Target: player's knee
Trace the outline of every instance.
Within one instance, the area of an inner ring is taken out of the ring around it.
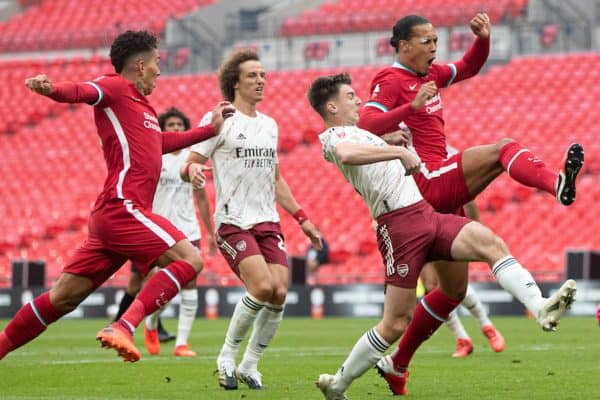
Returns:
[[[479,259],[488,263],[492,261],[500,258],[509,253],[504,241],[490,230],[486,229],[484,234],[480,235],[478,245]]]
[[[287,293],[287,286],[285,285],[281,285],[274,288],[272,297],[270,302],[273,304],[284,304],[286,299]]]
[[[273,296],[274,292],[274,288],[272,286],[269,282],[262,282],[248,289],[250,294],[259,300],[265,302],[272,301]]]
[[[199,254],[196,253],[190,256],[186,260],[194,269],[197,273],[201,272],[204,266],[204,262],[202,258]]]
[[[509,143],[514,142],[514,139],[510,138],[502,138],[504,139],[500,139],[495,145],[495,149],[497,153],[500,153],[500,151],[505,145]]]
[[[385,337],[392,338],[394,341],[401,337],[406,330],[412,319],[412,314],[404,314],[393,319],[388,321],[384,321],[383,325],[384,335]]]

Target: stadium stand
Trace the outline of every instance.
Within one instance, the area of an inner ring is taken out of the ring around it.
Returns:
[[[516,58],[506,66],[492,66],[488,72],[443,92],[449,143],[460,148],[492,142],[504,137],[513,137],[533,148],[550,165],[559,165],[563,156],[562,150],[575,138],[586,147],[586,166],[580,182],[578,201],[568,209],[560,206],[548,196],[520,186],[504,176],[499,179],[478,198],[483,221],[505,238],[514,255],[540,279],[559,279],[564,272],[564,253],[567,248],[600,248],[600,239],[590,221],[599,221],[598,208],[590,206],[600,200],[600,159],[600,145],[594,137],[596,92],[588,90],[598,81],[599,53],[575,54]],[[56,60],[49,62],[27,61],[0,62],[0,79],[9,83],[11,90],[0,93],[0,107],[5,118],[0,130],[0,173],[3,178],[2,197],[11,199],[0,203],[0,285],[10,285],[10,260],[17,258],[46,259],[48,264],[47,280],[49,284],[58,276],[61,266],[85,236],[87,216],[91,205],[102,184],[105,171],[90,107],[61,105],[26,93],[22,83],[25,77],[44,71],[54,79],[82,79],[112,71],[107,59],[95,57],[89,59]],[[321,268],[314,279],[319,284],[381,281],[381,263],[366,207],[338,171],[323,160],[316,134],[321,130],[318,117],[310,112],[304,93],[315,76],[342,71],[338,68],[269,72],[266,98],[260,108],[279,122],[282,154],[280,158],[281,169],[297,197],[330,242],[332,263]],[[150,100],[159,111],[174,104],[196,120],[220,97],[214,74],[163,76]],[[200,284],[229,286],[240,284],[221,257],[207,258],[206,269],[199,279]],[[304,255],[308,244],[295,222],[282,211],[282,223],[290,255]],[[379,67],[346,68],[353,75],[359,96],[367,100],[369,81]],[[491,280],[487,266],[476,264],[470,269],[475,280]],[[108,283],[123,286],[128,276],[128,269],[124,268]],[[213,197],[213,186],[208,184],[209,198]]]
[[[510,136],[534,149],[550,165],[560,165],[564,149],[573,139],[585,144],[586,164],[578,188],[578,201],[568,209],[560,206],[546,195],[520,186],[504,175],[479,197],[482,220],[505,239],[516,257],[542,280],[557,280],[564,274],[564,252],[569,248],[600,248],[600,239],[594,230],[599,214],[592,205],[600,201],[600,144],[594,139],[596,91],[592,90],[599,78],[600,54],[592,52],[560,55],[517,57],[507,64],[491,66],[487,72],[443,92],[448,142],[460,149]],[[81,55],[69,58],[0,61],[0,77],[8,89],[0,92],[0,173],[3,178],[0,227],[0,287],[10,285],[10,262],[18,258],[47,260],[49,285],[58,276],[61,266],[85,237],[87,216],[104,178],[105,169],[89,107],[61,105],[30,94],[22,83],[25,78],[44,71],[54,79],[84,80],[113,70],[106,57]],[[269,72],[266,98],[259,108],[279,121],[281,169],[297,196],[328,239],[332,263],[319,269],[313,283],[381,282],[381,262],[365,205],[337,171],[323,160],[317,136],[321,129],[319,118],[310,110],[304,93],[315,76],[349,70],[360,98],[367,100],[369,80],[381,66],[343,68],[317,68]],[[168,18],[186,15],[217,0],[156,0],[151,7],[139,8],[132,0],[78,1],[76,8],[70,0],[18,0],[25,11],[0,25],[0,52],[35,51],[104,47],[121,29],[146,29],[163,33]],[[432,0],[425,3],[414,0],[341,0],[324,2],[318,9],[309,9],[285,19],[278,32],[287,37],[353,32],[388,31],[400,14],[417,13],[427,15],[436,26],[465,26],[467,17],[479,11],[488,11],[494,24],[524,16],[528,0]],[[163,76],[151,101],[159,112],[174,104],[196,120],[220,97],[214,74]],[[240,284],[220,256],[207,259],[205,271],[198,280],[200,284],[228,286]],[[336,51],[334,36],[308,40],[302,48],[306,61],[316,61],[318,66],[329,65],[328,56]],[[285,212],[281,214],[289,255],[304,255],[308,244],[295,222]],[[171,71],[183,70],[193,53],[189,47],[160,50]],[[547,23],[540,28],[539,43],[550,48],[560,41],[559,25]],[[450,31],[448,50],[462,52],[473,39],[469,31]],[[385,36],[373,42],[377,57],[390,57],[392,50]],[[488,266],[476,263],[470,268],[474,280],[491,280]],[[124,286],[129,273],[125,267],[108,284]],[[215,194],[212,185],[207,185],[210,199]]]
[[[102,1],[86,0],[79,0],[76,5],[70,0],[43,0],[35,2],[25,0],[20,4],[29,6],[26,12],[17,15],[7,22],[0,24],[0,52],[29,51],[56,49],[85,48],[106,47],[123,28],[132,29],[145,29],[158,33],[162,33],[169,18],[186,14],[198,8],[211,4],[215,0],[155,0],[149,7],[140,7],[139,3],[131,0],[106,0]]]
[[[467,21],[465,16],[470,16],[482,11],[487,12],[490,16],[492,23],[500,22],[504,18],[512,18],[520,16],[528,0],[459,0],[450,2],[443,0],[432,0],[425,2],[414,0],[394,0],[390,1],[366,0],[342,0],[334,2],[326,2],[317,9],[310,9],[298,16],[288,17],[281,26],[280,35],[285,36],[299,36],[319,34],[334,34],[348,32],[360,32],[386,30],[395,23],[398,15],[417,14],[426,15],[437,26],[445,26],[464,25]]]

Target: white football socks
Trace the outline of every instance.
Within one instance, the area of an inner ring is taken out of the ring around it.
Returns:
[[[179,309],[178,329],[177,331],[176,346],[184,345],[188,344],[189,335],[194,322],[198,306],[198,292],[196,288],[192,289],[184,289],[180,291],[181,301]]]
[[[258,300],[247,292],[238,302],[235,307],[226,335],[225,340],[218,358],[219,359],[227,358],[234,361],[241,343],[260,310],[264,307],[265,303]]]
[[[540,289],[529,271],[522,267],[513,257],[509,255],[499,260],[493,265],[492,270],[499,284],[521,302],[533,315],[537,317],[544,301]]]
[[[448,318],[445,323],[449,329],[454,335],[458,339],[470,339],[470,337],[466,331],[460,319],[457,314],[457,310],[455,309],[449,314]]]
[[[332,387],[339,390],[345,391],[351,383],[375,365],[379,361],[390,346],[376,330],[374,327],[363,335],[355,344],[348,357],[335,375],[335,382]]]
[[[274,336],[283,318],[283,306],[266,303],[264,307],[258,314],[254,322],[253,331],[241,362],[238,368],[245,371],[250,371],[257,370],[258,363],[264,351]]]
[[[477,294],[473,288],[468,284],[466,294],[464,299],[461,304],[463,306],[470,312],[473,317],[477,319],[481,327],[488,325],[492,325],[492,323],[483,305],[479,299]]]

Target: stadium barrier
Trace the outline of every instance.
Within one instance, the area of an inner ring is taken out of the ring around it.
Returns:
[[[382,315],[384,294],[382,285],[309,286],[303,285],[291,285],[288,294],[286,308],[286,316],[291,316],[320,318],[327,317],[367,317],[378,318]],[[246,291],[240,287],[199,287],[199,300],[198,317],[203,318],[231,317],[236,303]],[[123,288],[103,287],[92,294],[75,310],[66,318],[112,318],[118,309],[118,304],[124,292]],[[503,290],[495,283],[472,283],[474,288],[491,315],[524,315],[525,311],[522,305],[514,300],[512,296]],[[600,300],[600,280],[578,281],[577,301],[570,312],[570,315],[593,316]],[[20,307],[42,292],[42,287],[32,289],[0,289],[0,318],[11,318]],[[179,295],[167,307],[163,316],[167,318],[178,316]],[[558,289],[561,283],[542,283],[541,288],[546,297]]]

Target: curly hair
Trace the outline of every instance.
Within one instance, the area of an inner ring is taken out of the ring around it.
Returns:
[[[393,28],[393,33],[390,39],[390,43],[397,53],[399,50],[399,42],[402,40],[408,40],[412,37],[413,31],[413,27],[419,25],[427,24],[432,23],[424,17],[417,15],[409,15],[404,17],[397,21]]]
[[[219,69],[218,73],[220,89],[225,100],[232,102],[235,98],[235,85],[239,82],[240,70],[240,65],[249,60],[260,61],[257,52],[252,49],[239,49],[231,54],[228,58],[224,60]]]
[[[181,119],[184,125],[184,128],[186,131],[189,130],[191,126],[189,118],[181,111],[175,107],[171,107],[164,112],[159,115],[158,119],[161,130],[164,131],[165,129],[166,121],[170,118],[175,117]]]
[[[339,94],[339,87],[343,84],[351,85],[352,82],[349,74],[345,72],[335,75],[319,77],[311,84],[307,95],[309,102],[315,111],[324,118],[326,117],[325,104],[331,99],[335,97]]]
[[[110,56],[111,62],[117,73],[121,73],[130,58],[140,53],[148,52],[157,48],[157,38],[151,33],[147,31],[133,31],[129,30],[117,36],[113,42],[110,49]]]

